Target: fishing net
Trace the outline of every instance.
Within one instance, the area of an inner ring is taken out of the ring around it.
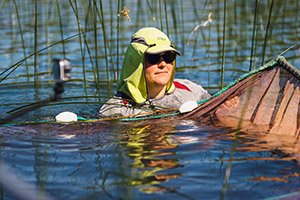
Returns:
[[[231,84],[215,95],[209,100],[203,103],[193,111],[180,117],[182,119],[191,119],[218,124],[236,129],[240,129],[250,131],[266,131],[272,134],[291,136],[299,141],[299,137],[300,129],[299,125],[300,119],[300,109],[299,105],[300,99],[300,93],[299,89],[300,83],[300,74],[298,70],[287,62],[283,57],[278,57],[277,59],[270,62],[264,66],[243,76]]]
[[[90,119],[78,117],[79,122],[67,125],[68,128],[73,127],[72,130],[82,130],[82,125],[93,125],[93,131],[96,131],[105,124],[110,124],[114,122],[128,122],[137,121],[142,124],[167,123],[171,121],[192,120],[201,126],[209,126],[227,128],[233,129],[233,133],[237,136],[242,133],[252,137],[261,142],[264,148],[276,149],[289,154],[295,155],[295,159],[300,162],[300,126],[300,110],[299,106],[300,100],[300,93],[299,89],[300,83],[300,72],[286,61],[282,56],[261,67],[244,75],[208,99],[198,102],[199,106],[194,110],[185,114],[181,114],[177,111],[167,111],[140,117],[128,117],[104,119]],[[26,125],[26,129],[31,128],[37,130],[43,127],[54,129],[60,128],[60,124],[54,121],[43,120],[30,122],[18,123],[9,122],[8,125]],[[10,127],[2,126],[2,131]],[[2,120],[2,124],[9,121]],[[32,126],[29,124],[41,124]]]
[[[179,112],[161,112],[150,116],[110,119],[109,120],[129,121],[157,119],[157,120],[174,118],[172,119],[191,119],[206,124],[220,125],[237,129],[241,129],[249,131],[254,130],[268,131],[268,133],[283,135],[288,135],[299,140],[300,130],[299,124],[300,120],[299,108],[300,94],[299,88],[300,72],[286,61],[283,57],[279,57],[271,61],[265,65],[244,75],[214,95],[209,99],[198,102],[199,106],[196,109],[189,113],[181,115]],[[102,121],[108,119],[88,119],[79,117],[81,122],[93,122]],[[40,123],[51,123],[43,121]]]

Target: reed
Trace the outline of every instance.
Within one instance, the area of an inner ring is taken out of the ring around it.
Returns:
[[[136,21],[136,27],[139,27],[140,25],[140,21],[143,21],[143,16],[142,9],[141,7],[143,3],[142,1],[138,1],[137,6],[137,11],[135,19]]]
[[[255,3],[255,10],[254,14],[253,27],[252,33],[251,46],[251,52],[250,57],[249,70],[250,72],[253,68],[252,69],[253,62],[253,56],[255,59],[254,55],[255,49],[255,39],[257,23],[257,18],[259,11],[259,0],[256,0]]]
[[[21,59],[14,64],[10,66],[5,69],[0,73],[0,77],[3,76],[0,80],[0,83],[5,80],[16,70],[18,69],[18,67],[22,66],[23,63],[30,58],[45,51],[46,50],[51,48],[59,44],[61,44],[62,41],[59,40],[59,41],[54,42],[49,45],[46,46],[28,55],[24,58]],[[77,33],[65,38],[63,41],[66,42],[78,37],[83,34],[81,33]],[[93,31],[91,30],[86,30],[86,32]]]
[[[109,68],[108,47],[107,38],[108,40],[106,33],[106,28],[104,19],[103,8],[102,1],[99,1],[100,6],[100,10],[98,11],[100,11],[99,15],[100,13],[100,18],[101,22],[100,20],[102,27],[103,36],[104,46],[104,54],[105,58],[106,70],[107,86],[108,84],[107,91],[108,95],[110,92],[109,87],[110,89],[109,72]]]
[[[117,20],[117,32],[116,30],[117,34],[116,46],[117,50],[116,49],[117,53],[117,61],[116,59],[117,70],[115,74],[114,75],[114,80],[117,80],[119,72],[120,72],[120,67],[119,69],[120,63],[120,25],[121,19],[120,14],[118,14]],[[124,8],[124,0],[122,0],[122,3],[121,0],[118,0],[117,6],[117,9],[118,13],[121,11],[121,8]],[[140,3],[142,1],[138,1],[140,5]]]
[[[22,49],[24,57],[27,57],[26,52],[26,50],[23,31],[21,24],[21,22],[19,12],[18,6],[16,2],[16,0],[13,0],[14,5],[16,13],[18,24],[20,34],[22,45]],[[25,60],[26,72],[27,76],[27,80],[28,82],[30,77],[29,72],[29,66],[27,60]]]
[[[101,91],[100,93],[100,86],[99,69],[99,64],[98,59],[97,59],[99,55],[98,48],[98,37],[97,20],[97,5],[95,1],[93,1],[92,20],[93,24],[92,26],[94,31],[93,32],[94,38],[94,42],[95,60],[95,71],[93,67],[93,72],[95,79],[96,88],[98,92],[97,92],[100,98]]]
[[[152,16],[156,15],[155,14],[153,7],[152,7],[150,2],[148,1],[150,0],[145,1],[147,2],[147,9],[149,9],[151,17]],[[151,18],[155,21],[156,21],[156,18],[154,17]]]
[[[90,60],[92,71],[94,77],[94,81],[97,92],[100,98],[101,93],[100,90],[100,77],[99,73],[100,69],[98,59],[98,54],[99,56],[98,49],[98,36],[97,15],[100,19],[102,19],[101,14],[102,11],[101,2],[100,3],[101,10],[99,11],[97,4],[95,0],[91,1],[90,1],[88,6],[86,19],[86,25],[85,30],[83,33],[85,46]],[[93,33],[94,39],[94,43],[93,45],[95,53],[94,58],[95,56],[95,61],[93,61],[93,57],[89,42],[85,33],[90,29],[87,28],[90,23],[91,20],[91,29]],[[105,46],[105,57],[106,61],[107,75],[109,72],[108,65],[108,61],[107,46]],[[105,39],[103,44],[107,44],[107,39]],[[106,35],[106,32],[102,34]],[[102,29],[103,31],[103,26]]]
[[[166,30],[166,34],[169,35],[170,33],[169,29],[168,16],[168,12],[166,0],[163,1],[164,5],[164,10],[165,16]]]
[[[163,16],[162,5],[160,4],[162,4],[161,0],[159,0],[158,4],[159,8],[159,16],[160,26],[160,30],[164,32],[163,20]]]
[[[38,50],[38,20],[38,15],[37,0],[35,0],[34,3],[34,52],[37,52]],[[39,86],[38,77],[39,70],[38,67],[38,54],[34,54],[34,84],[35,96],[38,97],[38,90]]]
[[[222,52],[222,62],[221,67],[222,65],[221,81],[221,88],[225,87],[224,86],[224,82],[225,70],[225,47],[226,31],[226,0],[224,0],[224,6],[223,4],[224,8],[223,23],[223,35]]]
[[[267,45],[268,39],[269,31],[271,24],[271,18],[273,9],[274,1],[275,0],[272,0],[271,2],[268,18],[267,25],[265,34],[263,46],[262,53],[262,58],[261,67],[264,63],[265,57]]]
[[[211,72],[210,74],[211,68],[211,63],[210,65],[211,61],[211,36],[212,30],[210,29],[212,29],[210,25],[208,28],[208,47],[207,54],[208,64],[207,79],[207,88],[212,87],[210,86],[211,80]]]
[[[66,58],[66,53],[65,46],[64,37],[63,26],[62,19],[59,2],[58,0],[55,1],[58,16],[60,31],[61,42],[62,48],[63,57]]]
[[[79,42],[81,54],[82,69],[83,79],[84,88],[84,92],[86,96],[88,95],[87,88],[87,82],[86,75],[85,70],[86,72],[85,63],[85,59],[83,46],[82,31],[81,32],[82,28],[79,18],[79,16],[77,6],[77,0],[74,0],[74,2],[73,4],[71,0],[69,0],[69,3],[75,15],[77,23],[77,28],[79,35]]]
[[[44,34],[46,39],[45,44],[47,46],[51,44],[51,21],[53,16],[52,13],[56,13],[56,12],[52,10],[55,9],[55,2],[50,2],[44,6],[46,7],[45,9],[46,13],[45,14],[46,18],[45,19],[45,34]],[[47,51],[47,58],[45,59],[47,63],[52,63],[52,60],[51,55],[52,55],[51,51]],[[49,66],[47,71],[48,75],[50,75],[52,71],[52,67]]]
[[[180,21],[181,27],[180,27],[183,32],[181,35],[181,45],[183,56],[185,53],[185,44],[186,46],[185,41],[186,41],[184,32],[185,28],[185,22],[184,24],[185,20],[184,15],[183,4],[183,0],[180,0],[180,19],[181,19]],[[185,66],[185,59],[183,59],[183,66]]]
[[[48,59],[56,53],[65,57],[77,55],[74,67],[78,77],[73,79],[73,83],[82,83],[83,92],[86,97],[90,96],[91,91],[96,91],[99,100],[104,95],[110,95],[115,91],[111,90],[113,81],[116,81],[122,64],[120,61],[123,56],[124,41],[129,42],[127,37],[129,32],[146,25],[159,27],[167,34],[175,37],[175,44],[180,46],[179,48],[183,55],[177,65],[179,74],[188,69],[195,70],[202,75],[207,72],[207,85],[212,81],[220,87],[224,87],[225,81],[231,78],[225,77],[230,71],[240,73],[244,70],[237,70],[241,53],[246,46],[251,47],[250,55],[245,57],[250,58],[249,65],[249,70],[254,69],[256,59],[262,59],[262,63],[267,59],[269,50],[273,48],[270,43],[276,40],[270,39],[273,27],[277,28],[275,22],[277,18],[273,13],[279,13],[281,3],[285,13],[289,7],[284,1],[269,1],[267,12],[268,16],[264,16],[265,11],[263,6],[268,1],[256,0],[252,13],[247,15],[247,19],[239,19],[238,12],[245,11],[238,2],[234,4],[225,0],[221,3],[217,3],[210,0],[205,0],[199,7],[199,2],[195,0],[186,1],[169,1],[165,0],[155,1],[150,0],[144,1],[138,1],[136,5],[130,1],[120,0],[113,2],[91,0],[87,1],[79,0],[70,0],[67,4],[57,0],[52,2],[44,3],[37,0],[30,1],[27,10],[33,9],[32,22],[31,33],[26,29],[31,26],[23,26],[22,17],[27,15],[19,1],[13,0],[10,5],[16,17],[17,27],[19,34],[22,57],[14,64],[0,71],[0,83],[6,80],[13,84],[18,84],[17,80],[23,83],[26,76],[29,84],[33,83],[32,88],[36,90],[36,95],[44,81],[45,73],[40,63],[45,63],[45,51]],[[209,8],[212,12],[214,22],[205,29],[198,29],[192,37],[191,45],[186,44],[187,34],[196,19],[200,26],[204,14]],[[241,37],[243,27],[239,26],[234,27],[229,14],[234,13],[235,25],[251,19],[252,23],[251,31]],[[132,20],[128,23],[123,16],[116,17],[124,7],[125,3],[129,10]],[[298,29],[294,29],[287,40],[282,30],[280,37],[282,41],[288,41],[292,37],[297,38]],[[41,23],[42,19],[46,20],[47,32],[47,44],[43,43],[45,38],[41,32],[45,24]],[[49,6],[49,19],[43,17],[43,6]],[[288,20],[284,18],[279,25],[284,29],[289,28]],[[69,51],[76,45],[81,48],[76,52]],[[71,15],[65,23],[65,17],[63,11]],[[69,22],[75,23],[76,30],[69,27]],[[226,66],[226,62],[231,62],[233,67]],[[295,22],[300,18],[295,14],[294,20]],[[51,51],[59,46],[59,52]],[[214,68],[202,69],[206,65]],[[245,8],[252,3],[244,3]],[[230,44],[238,44],[238,46],[231,47]],[[192,7],[186,8],[186,2]],[[248,41],[244,45],[239,44],[244,41]],[[266,27],[260,22],[267,22]],[[260,56],[257,49],[262,49]],[[294,2],[296,8],[300,3]],[[26,38],[33,38],[32,42]],[[275,31],[272,37],[276,37]],[[73,35],[67,36],[74,31]],[[53,31],[56,27],[58,31]],[[16,78],[16,82],[11,81]]]

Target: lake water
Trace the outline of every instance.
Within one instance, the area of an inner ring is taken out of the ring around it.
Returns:
[[[300,32],[299,11],[300,6],[298,1],[195,1],[191,0],[157,1],[90,1],[22,1],[2,1],[0,8],[0,87],[1,119],[17,113],[33,103],[42,101],[52,95],[54,84],[51,59],[56,58],[69,58],[72,66],[72,79],[65,84],[65,91],[60,101],[52,102],[12,119],[10,125],[0,125],[1,148],[0,153],[4,172],[13,182],[6,182],[2,175],[1,198],[6,199],[13,199],[27,191],[33,196],[39,195],[54,199],[264,199],[299,198],[300,186],[300,167],[296,160],[299,154],[292,154],[273,145],[259,134],[253,135],[209,125],[205,126],[198,121],[192,120],[150,120],[129,122],[109,121],[101,121],[96,123],[56,124],[42,123],[25,125],[24,122],[32,122],[53,121],[56,114],[68,110],[74,112],[83,117],[95,118],[100,105],[114,94],[118,74],[121,68],[124,53],[132,35],[137,29],[146,26],[158,27],[168,34],[183,55],[177,59],[177,77],[189,79],[205,87],[212,94],[251,69],[255,69],[290,48],[284,55],[288,62],[300,69],[300,53],[299,44]],[[124,16],[120,12],[125,6],[130,12]]]

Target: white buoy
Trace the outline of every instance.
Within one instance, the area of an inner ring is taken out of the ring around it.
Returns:
[[[74,113],[67,111],[63,112],[62,112],[57,115],[56,116],[55,118],[57,122],[72,122],[77,121],[77,115]]]
[[[198,103],[195,101],[188,101],[184,103],[180,106],[179,111],[181,113],[186,113],[191,111],[198,107]]]

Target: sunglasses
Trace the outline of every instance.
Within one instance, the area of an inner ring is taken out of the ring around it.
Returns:
[[[176,58],[176,53],[174,52],[166,52],[162,54],[146,54],[145,57],[148,63],[152,64],[156,64],[162,62],[160,61],[165,61],[167,63],[172,63]]]

